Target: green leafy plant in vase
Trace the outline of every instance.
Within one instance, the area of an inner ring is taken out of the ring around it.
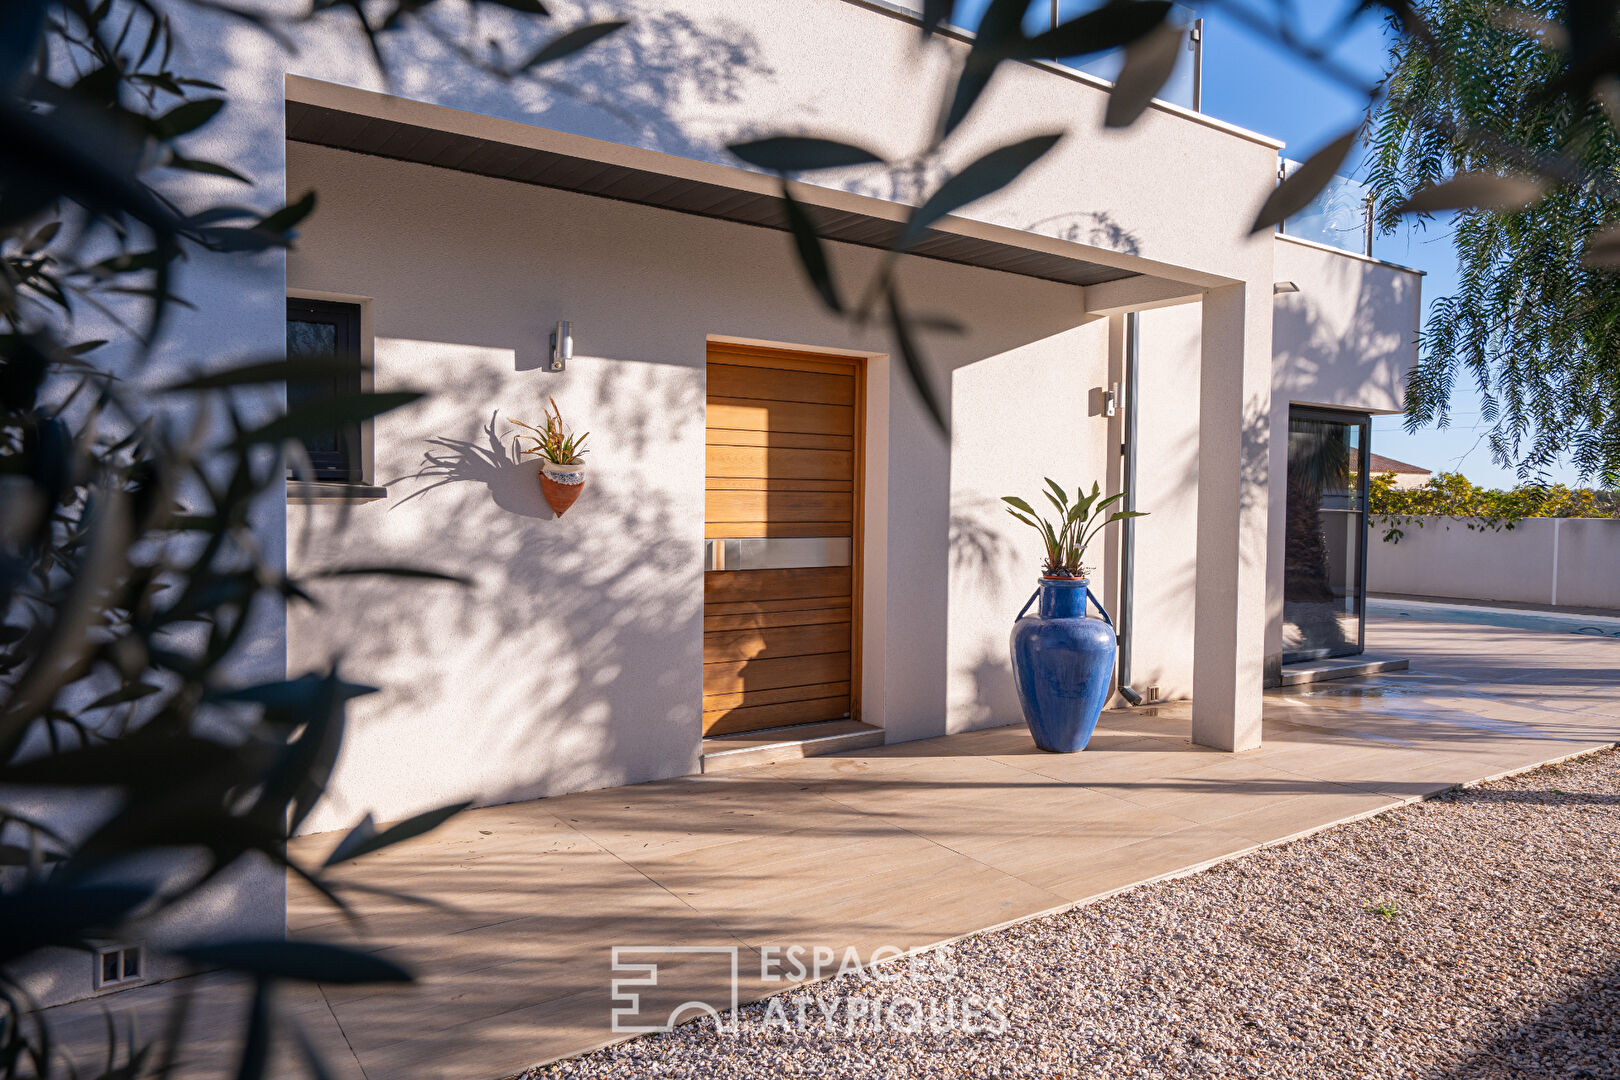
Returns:
[[[1112,620],[1090,589],[1084,559],[1088,545],[1109,524],[1144,514],[1136,511],[1107,511],[1124,493],[1104,497],[1096,483],[1088,494],[1077,488],[1073,501],[1065,490],[1048,477],[1043,495],[1057,513],[1049,520],[1021,497],[1005,497],[1013,517],[1039,532],[1046,550],[1039,585],[1015,620],[1009,640],[1014,681],[1023,715],[1038,749],[1069,754],[1084,749],[1113,690],[1113,673],[1119,645]],[[1086,611],[1088,598],[1097,608],[1102,618],[1092,619]],[[1027,614],[1038,598],[1038,612]]]
[[[1077,486],[1073,501],[1063,488],[1049,478],[1045,478],[1047,489],[1041,493],[1056,511],[1056,519],[1047,519],[1027,501],[1014,495],[1002,498],[1011,507],[1007,513],[1040,533],[1045,547],[1045,558],[1042,569],[1043,577],[1084,580],[1089,575],[1083,561],[1089,543],[1108,525],[1129,518],[1147,516],[1144,511],[1118,510],[1105,517],[1104,513],[1109,506],[1124,498],[1125,491],[1103,497],[1098,483],[1094,483],[1089,495]]]
[[[547,397],[551,409],[545,414],[544,427],[538,427],[513,418],[511,423],[527,431],[516,435],[520,455],[535,455],[541,459],[539,475],[543,496],[558,518],[575,502],[584,489],[586,474],[583,456],[587,451],[584,444],[590,433],[576,434],[564,422],[554,398]]]

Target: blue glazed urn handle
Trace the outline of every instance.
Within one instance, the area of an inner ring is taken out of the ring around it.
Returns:
[[[1107,611],[1089,587],[1086,588],[1086,594],[1091,603],[1095,605],[1106,623],[1113,629],[1114,625]]]
[[[1015,618],[1015,620],[1023,618],[1028,611],[1030,607],[1036,600],[1040,593],[1039,585]]]

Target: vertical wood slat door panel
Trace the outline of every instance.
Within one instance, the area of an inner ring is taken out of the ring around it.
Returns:
[[[860,360],[717,343],[709,351],[707,409],[706,539],[854,537],[852,565],[759,569],[718,569],[705,572],[703,731],[705,735],[745,732],[856,715],[858,609],[862,382]]]

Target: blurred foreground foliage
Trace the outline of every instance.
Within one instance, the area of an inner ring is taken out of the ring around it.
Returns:
[[[301,439],[414,403],[418,391],[324,397],[286,411],[286,386],[323,375],[323,359],[183,353],[174,334],[182,265],[202,276],[285,249],[317,204],[313,192],[264,208],[223,196],[252,186],[235,164],[193,149],[228,105],[223,87],[187,68],[220,24],[246,25],[274,50],[310,26],[358,35],[381,61],[389,38],[430,18],[436,0],[278,5],[276,16],[216,0],[6,0],[0,7],[0,877],[0,1076],[136,1077],[169,1074],[180,1060],[190,993],[175,994],[172,1020],[151,1040],[111,1025],[104,1061],[70,1061],[29,995],[33,978],[74,972],[62,960],[76,950],[86,991],[97,945],[155,939],[183,968],[237,972],[250,988],[240,1026],[239,1076],[256,1079],[292,1061],[326,1074],[312,1043],[272,1007],[277,982],[398,982],[412,978],[397,962],[341,945],[284,940],[278,926],[246,939],[191,936],[170,917],[182,903],[228,910],[266,874],[298,876],[352,917],[354,898],[375,892],[359,874],[332,881],[328,869],[436,827],[465,804],[446,805],[382,830],[366,815],[318,866],[292,862],[285,847],[324,794],[343,742],[348,702],[374,691],[330,669],[288,677],[278,659],[283,605],[314,604],[319,579],[359,574],[404,576],[432,589],[457,583],[427,566],[333,565],[293,578],[278,556],[287,472],[308,471]],[[622,22],[577,27],[555,36],[516,68],[490,61],[491,75],[518,78],[611,34]],[[540,0],[482,0],[474,4],[543,19]],[[198,208],[203,191],[222,196]]]
[[[541,70],[620,31],[621,19],[572,26],[516,49],[487,34],[514,19],[549,19],[542,0],[299,0],[259,6],[243,0],[7,0],[0,4],[0,684],[0,1075],[51,1075],[67,1067],[27,996],[27,973],[47,951],[138,937],[178,905],[254,870],[297,874],[347,912],[364,879],[328,880],[327,869],[438,825],[461,807],[446,806],[384,830],[363,818],[319,867],[289,864],[284,845],[323,795],[342,743],[348,702],[372,690],[331,669],[285,678],[249,658],[252,645],[278,632],[281,604],[313,604],[316,578],[357,573],[398,574],[441,588],[431,567],[334,566],[297,579],[264,550],[262,528],[279,529],[279,499],[304,435],[411,405],[414,390],[319,400],[285,412],[286,386],[320,373],[283,355],[181,357],[191,377],[156,379],[149,368],[179,307],[179,266],[274,257],[318,205],[313,192],[282,206],[194,201],[198,183],[252,186],[239,167],[196,148],[228,104],[223,87],[190,70],[184,32],[200,17],[245,26],[279,49],[310,29],[352,35],[387,73],[392,40],[417,31],[492,78],[568,86]],[[901,297],[900,262],[942,219],[1015,183],[1066,135],[1050,129],[962,153],[957,146],[985,92],[1008,65],[1125,52],[1102,122],[1113,128],[1135,123],[1170,76],[1187,36],[1163,0],[1113,0],[1037,27],[1029,0],[989,0],[971,43],[950,45],[956,65],[925,146],[895,162],[840,139],[793,130],[733,144],[738,159],[779,176],[783,209],[805,275],[823,306],[855,324],[886,324],[921,403],[944,431],[947,413],[919,347],[920,332],[960,332],[949,313],[913,313]],[[255,988],[241,1025],[240,1077],[262,1077],[278,1048],[324,1073],[307,1039],[278,1047],[272,1007],[277,981],[405,981],[403,967],[341,946],[267,939],[178,941],[172,952],[196,966],[239,971]],[[801,185],[804,173],[851,168],[889,168],[916,195],[875,273],[857,287],[838,278]],[[1563,145],[1483,158],[1488,175],[1467,174],[1455,153],[1388,214],[1501,210],[1560,183],[1613,189],[1616,178],[1580,169]],[[1523,95],[1590,112],[1620,71],[1614,4],[1567,2],[1548,14],[1570,44]],[[1346,159],[1360,126],[1325,146],[1263,198],[1252,227],[1261,233],[1309,203]],[[151,1043],[132,1038],[89,1077],[166,1075],[181,1058],[178,1023]],[[1435,64],[1452,62],[1416,3],[1368,0],[1347,18],[1382,17]],[[1331,42],[1300,41],[1286,3],[1268,11],[1225,5],[1332,76]],[[923,39],[948,38],[954,3],[927,0],[920,18]],[[1456,124],[1418,101],[1411,122],[1428,131]],[[1501,150],[1496,133],[1463,129],[1458,137]],[[1610,237],[1587,232],[1591,266]]]

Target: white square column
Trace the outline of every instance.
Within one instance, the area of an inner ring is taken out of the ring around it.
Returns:
[[[1210,289],[1203,298],[1199,431],[1192,737],[1195,743],[1231,752],[1260,747],[1266,624],[1272,316],[1269,291],[1261,296],[1255,286],[1240,284]]]

